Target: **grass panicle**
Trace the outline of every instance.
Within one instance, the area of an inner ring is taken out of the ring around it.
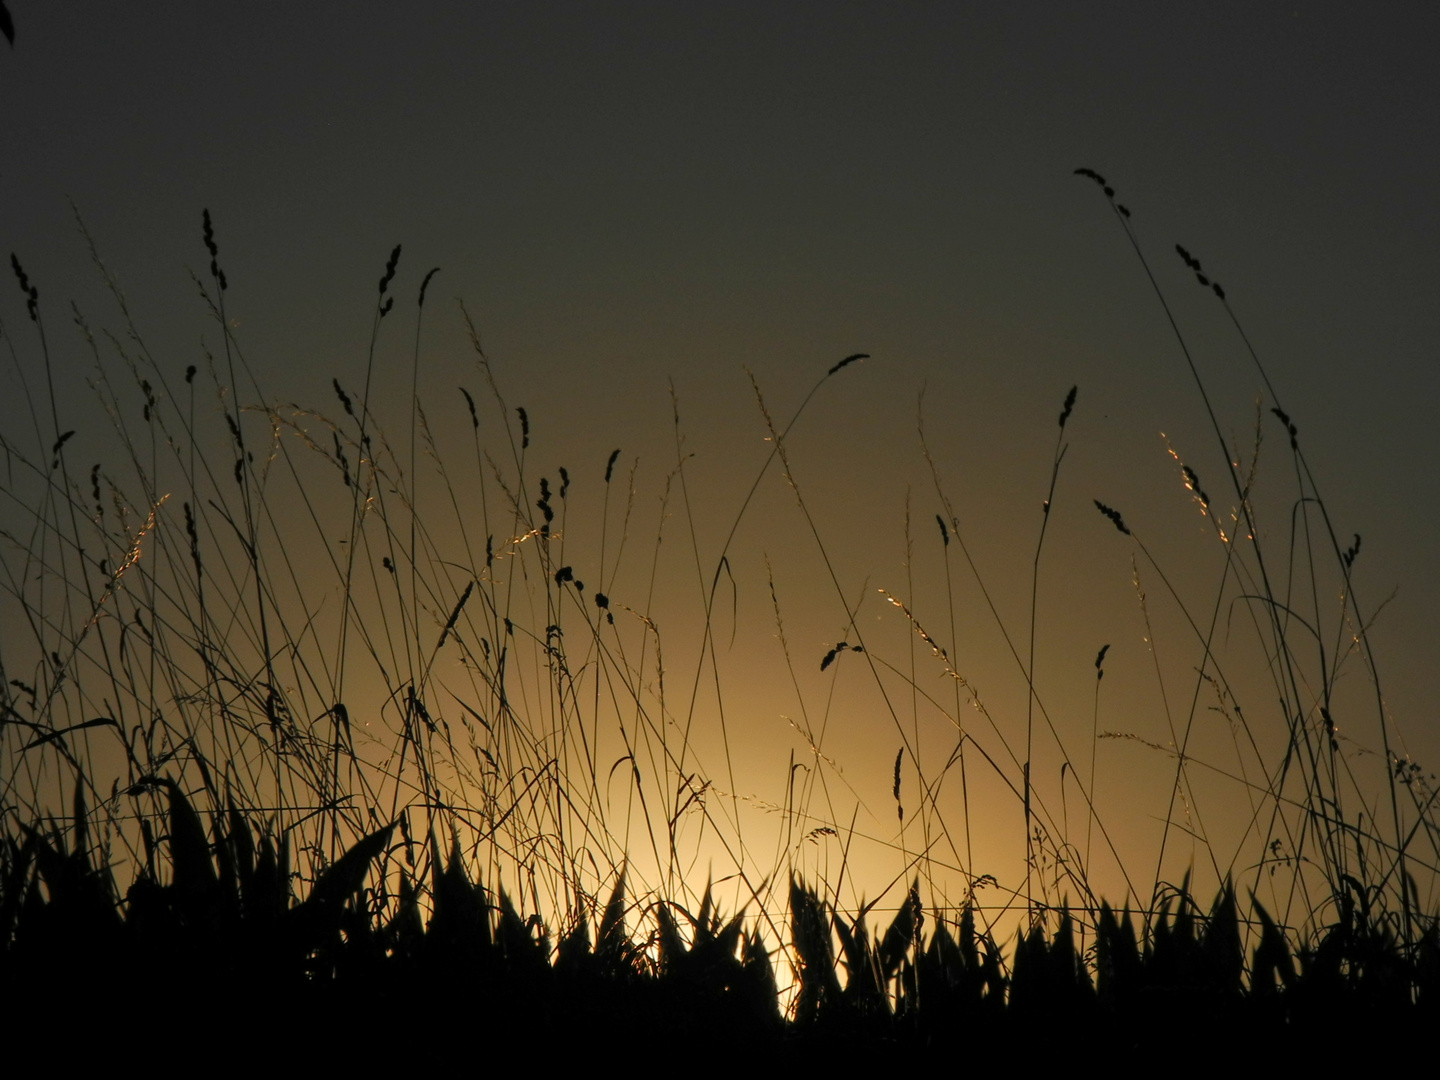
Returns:
[[[21,422],[3,432],[0,606],[0,984],[30,987],[14,1030],[56,1035],[79,1000],[114,1033],[157,1016],[178,1050],[199,1048],[217,1019],[285,1005],[335,1031],[422,1007],[451,1034],[481,1015],[487,1032],[533,1039],[558,1031],[597,1044],[634,1031],[668,1049],[747,1045],[797,1063],[905,1047],[995,1062],[1017,1038],[1056,1055],[1086,1037],[1140,1061],[1198,1030],[1234,1045],[1302,1047],[1340,1026],[1394,1040],[1440,1021],[1439,785],[1397,748],[1355,583],[1361,536],[1332,522],[1298,436],[1224,291],[1187,247],[1175,250],[1245,345],[1282,432],[1293,486],[1276,511],[1259,486],[1260,427],[1247,463],[1227,439],[1188,339],[1138,239],[1136,218],[1095,170],[1078,171],[1099,187],[1152,286],[1216,442],[1210,461],[1175,458],[1186,497],[1222,553],[1214,595],[1191,598],[1157,555],[1148,507],[1095,504],[1095,543],[1126,545],[1150,642],[1150,607],[1168,604],[1194,662],[1182,692],[1154,659],[1170,740],[1100,727],[1107,644],[1098,649],[1089,733],[1077,737],[1040,674],[1053,670],[1039,626],[1046,534],[1070,496],[1059,482],[1070,439],[1084,438],[1078,387],[1063,396],[1021,622],[998,602],[919,425],[940,542],[915,543],[906,502],[906,578],[857,590],[842,575],[798,471],[804,415],[854,377],[857,352],[826,368],[790,415],[773,414],[751,376],[770,447],[718,547],[701,541],[676,395],[674,461],[664,479],[652,551],[638,550],[637,465],[617,471],[620,454],[535,476],[545,417],[509,402],[469,314],[460,309],[487,394],[446,391],[454,417],[434,425],[422,402],[421,316],[433,269],[418,284],[404,418],[380,388],[391,351],[401,246],[383,264],[363,371],[336,374],[324,410],[266,399],[228,313],[244,290],[229,290],[210,213],[201,218],[209,278],[195,280],[217,338],[183,368],[152,355],[107,271],[121,326],[101,333],[76,309],[77,343],[52,342],[36,285],[12,256],[29,329]],[[727,620],[735,634],[739,526],[776,472],[812,546],[840,623],[798,668],[791,662],[776,577],[768,579],[781,654],[800,701],[781,806],[740,789],[721,673]],[[862,678],[899,745],[889,777],[897,820],[862,824],[864,800],[826,740],[832,705],[810,694],[799,668],[835,689]],[[1119,850],[1095,754],[1108,736],[1158,755],[1169,789],[1153,871]],[[656,615],[661,539],[694,559],[699,660],[670,668]],[[965,618],[992,629],[1027,693],[1023,710],[984,701],[961,663]],[[982,781],[1006,799],[1025,839],[1012,867],[978,867],[970,795]],[[59,348],[88,357],[105,439],[55,397]],[[1209,798],[1221,781],[1250,815],[1238,840],[1209,833]],[[895,875],[868,904],[857,897],[858,845],[881,853]],[[313,1048],[317,1059],[373,1064],[378,1050],[363,1033]],[[1120,913],[1099,896],[1100,860],[1112,861],[1128,895]],[[1221,757],[1196,728],[1212,712],[1228,725],[1234,757]],[[897,658],[870,617],[876,600],[909,642]],[[702,888],[689,875],[702,856],[725,864]],[[773,848],[760,841],[752,813],[780,822]],[[971,584],[983,602],[967,613],[956,597]],[[912,569],[933,556],[940,587]],[[1195,841],[1181,876],[1178,837]],[[1287,518],[1283,544],[1264,527]]]

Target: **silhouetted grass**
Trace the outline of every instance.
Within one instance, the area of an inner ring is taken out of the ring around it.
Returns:
[[[737,529],[772,466],[787,481],[851,627],[817,664],[865,664],[881,691],[896,684],[942,711],[955,730],[954,750],[936,774],[895,707],[896,901],[842,911],[841,880],[805,882],[798,852],[811,839],[842,842],[841,879],[855,834],[815,781],[834,768],[808,718],[795,721],[815,768],[789,771],[781,843],[768,864],[742,839],[722,696],[720,768],[708,770],[695,738],[696,706],[667,702],[661,638],[632,572],[635,490],[615,450],[605,464],[596,550],[570,537],[571,472],[533,476],[531,410],[506,400],[471,324],[481,394],[460,388],[472,442],[463,464],[443,454],[418,396],[419,321],[433,269],[418,287],[408,430],[387,430],[371,407],[378,341],[395,307],[399,246],[380,277],[362,386],[334,382],[331,410],[266,405],[226,315],[227,282],[209,212],[202,223],[210,275],[195,282],[220,331],[220,348],[179,374],[150,355],[117,288],[122,331],[98,334],[75,312],[118,458],[81,467],[58,405],[39,289],[13,259],[46,388],[27,387],[33,436],[5,432],[6,601],[0,859],[0,985],[25,992],[20,1015],[34,1038],[62,1039],[67,1026],[204,1053],[217,1032],[263,1031],[277,1011],[311,1019],[269,1049],[335,1062],[408,1061],[418,1016],[444,1035],[606,1045],[619,1034],[676,1054],[747,1047],[808,1062],[920,1051],[991,1064],[1021,1052],[1067,1060],[1087,1040],[1135,1061],[1203,1031],[1214,1048],[1294,1056],[1344,1030],[1359,1038],[1400,1038],[1440,1019],[1440,931],[1415,876],[1432,886],[1437,825],[1427,774],[1395,753],[1351,575],[1361,538],[1342,547],[1305,458],[1298,430],[1253,356],[1288,442],[1296,483],[1289,547],[1278,560],[1258,540],[1255,471],[1227,441],[1165,295],[1155,287],[1228,466],[1229,518],[1181,461],[1183,483],[1225,550],[1225,577],[1209,610],[1185,602],[1149,548],[1138,515],[1092,500],[1183,615],[1201,652],[1194,697],[1212,692],[1235,733],[1235,765],[1196,760],[1188,750],[1198,706],[1172,723],[1173,795],[1153,875],[1125,865],[1094,805],[1099,739],[1100,649],[1088,761],[1067,751],[1037,684],[1036,625],[1046,527],[1058,496],[1077,388],[1064,397],[1032,564],[1028,622],[1013,634],[976,565],[929,448],[951,643],[957,639],[951,557],[972,575],[1029,690],[1023,725],[995,718],[910,598],[885,593],[954,689],[951,703],[867,642],[789,461],[789,434],[818,391],[864,353],[832,365],[783,424],[754,389],[772,447],[702,583],[704,649]],[[1196,767],[1232,775],[1254,809],[1245,842],[1227,862],[1206,844],[1219,896],[1202,910],[1190,884],[1164,881],[1165,849]],[[1006,886],[973,863],[968,790],[976,770],[994,772],[1025,823],[1024,881]],[[1342,660],[1358,654],[1374,687],[1387,787],[1365,790],[1332,721]],[[1216,648],[1226,601],[1248,619],[1281,709],[1278,730],[1244,708]],[[1083,852],[1031,773],[1038,739],[1052,738],[1085,808]],[[736,911],[685,877],[700,833],[720,846]],[[1114,854],[1134,905],[1116,913],[1091,886],[1092,842]],[[953,770],[964,792],[962,822],[946,819],[935,793]],[[1153,283],[1128,212],[1097,173],[1080,171],[1100,186]],[[678,439],[655,546],[671,499],[689,500]],[[1178,254],[1240,330],[1224,291],[1182,247]],[[421,503],[421,464],[439,478],[442,498]],[[940,870],[964,882],[963,900],[947,905]],[[902,793],[907,767],[919,778],[919,801]],[[778,641],[795,676],[776,598]],[[1320,600],[1338,584],[1339,618]]]
[[[1408,1038],[1440,1020],[1440,929],[1431,921],[1416,948],[1407,948],[1360,896],[1313,939],[1294,946],[1257,902],[1249,906],[1262,929],[1247,955],[1234,891],[1226,888],[1205,912],[1182,886],[1148,917],[1100,906],[1093,956],[1082,955],[1068,910],[1049,925],[1037,921],[1015,942],[1009,964],[969,907],[957,913],[926,911],[916,885],[883,934],[837,910],[796,878],[790,881],[785,944],[797,961],[794,1015],[782,1018],[771,959],[760,934],[718,911],[708,887],[696,912],[654,899],[638,919],[622,875],[602,908],[581,914],[554,942],[539,919],[523,916],[507,893],[471,880],[457,840],[446,855],[430,836],[428,882],[402,869],[396,897],[386,897],[382,866],[395,826],[367,835],[326,869],[300,898],[293,894],[288,845],[232,812],[206,826],[176,784],[146,780],[166,794],[171,855],[165,884],[144,872],[117,906],[114,877],[87,846],[89,814],[78,797],[66,847],[61,827],[23,829],[7,843],[0,894],[0,981],[15,989],[15,1029],[42,1043],[73,1027],[114,1037],[163,1017],[159,1042],[170,1052],[207,1050],[221,1028],[257,1011],[280,1010],[309,1030],[292,1052],[353,1064],[406,1059],[402,1020],[417,1009],[443,1034],[468,1033],[509,1046],[556,1037],[597,1051],[620,1032],[640,1039],[648,1052],[756,1052],[791,1054],[796,1063],[896,1052],[959,1055],[974,1063],[999,1064],[1022,1042],[1028,1059],[1062,1061],[1084,1046],[1136,1065],[1201,1036],[1213,1056],[1273,1053],[1277,1060],[1318,1060],[1338,1030],[1348,1039]],[[332,1043],[321,1034],[359,1025],[395,1025],[388,1036],[374,1026]]]

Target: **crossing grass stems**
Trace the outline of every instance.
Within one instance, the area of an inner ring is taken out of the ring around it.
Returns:
[[[883,593],[950,684],[954,747],[937,771],[889,696],[899,744],[892,777],[902,872],[877,900],[846,912],[840,896],[856,820],[837,815],[824,776],[840,777],[808,720],[795,722],[812,756],[789,767],[781,842],[768,863],[744,837],[726,734],[721,769],[708,772],[694,737],[703,659],[688,690],[666,666],[652,607],[661,533],[676,508],[698,568],[702,649],[714,663],[715,623],[739,526],[772,471],[787,483],[852,629],[818,663],[847,659],[933,703],[914,660],[893,664],[868,643],[790,463],[794,424],[864,353],[831,365],[789,417],[777,419],[754,384],[771,447],[712,565],[701,565],[676,405],[676,446],[648,564],[636,552],[636,469],[616,450],[605,462],[591,547],[570,502],[599,468],[534,477],[530,412],[509,400],[462,304],[480,384],[439,405],[469,422],[464,453],[444,452],[418,393],[428,272],[413,305],[408,419],[397,443],[374,409],[376,357],[397,313],[398,245],[379,278],[363,378],[321,409],[268,404],[229,320],[227,280],[209,211],[202,222],[209,269],[194,282],[220,337],[181,373],[151,355],[121,292],[84,235],[119,310],[120,330],[96,330],[77,308],[73,317],[112,436],[110,458],[83,469],[55,387],[55,354],[38,288],[12,256],[30,327],[5,331],[33,431],[4,433],[5,571],[0,966],[8,983],[41,986],[39,1015],[84,992],[74,973],[122,972],[175,1011],[286,996],[341,1015],[366,994],[401,1010],[421,986],[435,1009],[464,1000],[519,1030],[578,1024],[593,1036],[636,1021],[675,1040],[743,1036],[781,1051],[855,1053],[894,1043],[980,1052],[972,1033],[1041,1032],[1051,1045],[1094,1030],[1135,1051],[1172,1037],[1176,1010],[1194,1024],[1222,1022],[1236,1040],[1319,1034],[1338,1019],[1394,1031],[1440,1010],[1440,931],[1428,907],[1439,835],[1431,777],[1395,750],[1352,572],[1360,547],[1332,523],[1299,437],[1223,289],[1185,247],[1175,251],[1248,349],[1288,448],[1295,486],[1290,545],[1277,556],[1259,538],[1255,451],[1247,468],[1225,437],[1191,349],[1123,205],[1100,174],[1085,168],[1150,282],[1222,453],[1228,518],[1179,456],[1183,484],[1224,550],[1223,580],[1209,605],[1186,604],[1132,517],[1094,500],[1147,579],[1159,582],[1190,628],[1200,655],[1192,698],[1214,693],[1236,731],[1236,767],[1196,760],[1188,753],[1197,707],[1154,749],[1174,770],[1164,835],[1149,878],[1121,863],[1130,896],[1118,912],[1094,893],[1087,869],[1096,848],[1115,850],[1094,790],[1105,647],[1098,652],[1090,747],[1072,761],[1040,692],[1035,631],[1047,524],[1058,497],[1078,387],[1064,397],[1034,554],[1028,621],[1013,635],[978,568],[920,423],[948,595],[948,641],[957,640],[952,571],[970,574],[1029,689],[1022,738],[989,710],[910,598]],[[1231,772],[1254,805],[1251,864],[1211,862],[1219,896],[1203,908],[1189,883],[1162,880],[1166,852],[1197,768]],[[1282,705],[1280,759],[1266,759],[1217,648],[1225,600],[1237,588]],[[1025,825],[1024,882],[1008,886],[973,865],[968,791],[984,770],[1007,786]],[[1353,655],[1373,686],[1386,789],[1363,791],[1332,715],[1340,663]],[[1085,822],[1083,851],[1031,776],[1037,742],[1049,733]],[[700,835],[724,850],[731,911],[686,876]],[[804,879],[801,849],[825,838],[843,845],[837,880]],[[953,773],[965,792],[961,822],[946,820],[935,793]],[[949,904],[935,878],[942,839],[965,893]],[[796,674],[777,598],[774,610],[786,666]],[[890,922],[872,935],[866,917],[883,910]],[[28,384],[22,351],[44,378]],[[907,813],[924,840],[906,844]],[[1339,619],[1321,597],[1339,592]]]

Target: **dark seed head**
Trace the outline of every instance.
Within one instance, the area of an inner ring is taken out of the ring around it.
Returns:
[[[423,280],[419,291],[418,306],[423,308],[427,289],[431,280],[439,271],[440,267],[434,267],[428,272]]]
[[[384,276],[380,279],[378,289],[381,296],[387,292],[389,284],[394,278],[402,246],[397,244],[393,250],[387,263]]]
[[[827,374],[832,375],[852,363],[861,360],[869,358],[869,354],[858,353],[848,356],[834,365],[828,370]]]
[[[332,385],[347,414],[354,416],[353,406],[351,400],[342,388],[338,381],[338,378],[332,378]]]
[[[16,275],[22,291],[27,296],[27,311],[32,322],[38,322],[38,289],[30,283],[28,277],[16,255],[12,252],[11,259],[12,269]]]
[[[1062,411],[1059,417],[1059,426],[1063,429],[1068,419],[1071,414],[1076,400],[1078,391],[1078,386],[1072,386],[1065,399]]]
[[[1098,500],[1094,500],[1094,504],[1100,512],[1114,524],[1119,531],[1127,535],[1131,534],[1130,529],[1126,526],[1120,513],[1116,510],[1102,503]]]

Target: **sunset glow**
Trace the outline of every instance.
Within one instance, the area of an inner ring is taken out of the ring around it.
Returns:
[[[1440,908],[1439,733],[1428,681],[1440,658],[1440,492],[1424,441],[1438,390],[1436,70],[1421,46],[1440,29],[1431,13],[1347,10],[1098,13],[1029,7],[483,5],[473,9],[19,10],[1,71],[7,248],[19,286],[0,295],[7,358],[0,379],[4,812],[17,840],[45,821],[75,860],[105,853],[123,918],[130,886],[179,874],[193,803],[203,867],[284,836],[299,896],[347,873],[397,956],[402,926],[429,926],[449,872],[484,885],[558,966],[633,932],[657,972],[707,933],[668,911],[743,917],[725,963],[768,949],[791,1021],[827,1007],[804,936],[806,884],[853,985],[854,926],[869,918],[879,989],[899,1012],[907,991],[893,925],[921,940],[969,911],[1006,951],[1031,927],[1076,935],[1077,964],[1096,970],[1101,900],[1152,917],[1234,891],[1248,979],[1284,933],[1297,949],[1361,909],[1411,949]],[[602,934],[609,897],[625,908],[620,936]]]

